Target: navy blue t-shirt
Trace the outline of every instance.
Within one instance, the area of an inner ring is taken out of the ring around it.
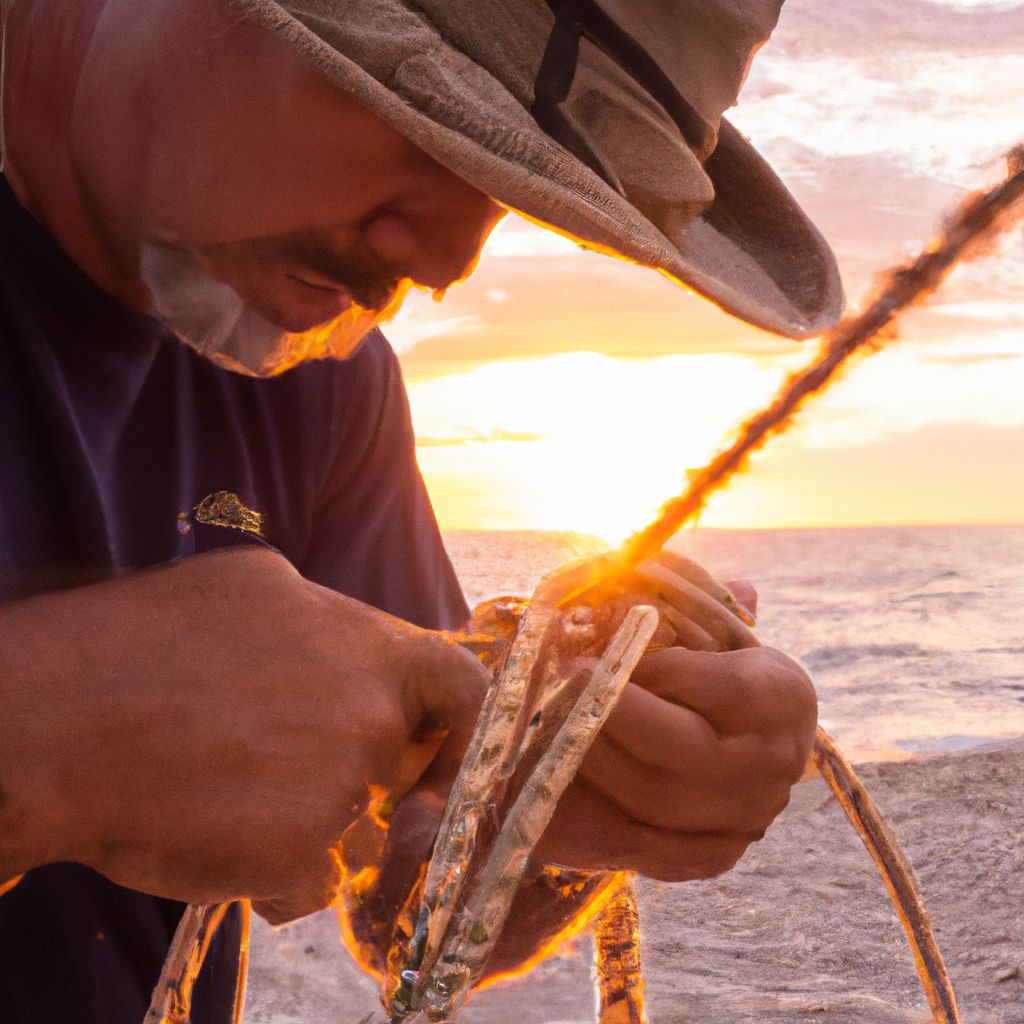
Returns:
[[[396,358],[380,333],[371,334],[351,360],[308,363],[272,380],[257,380],[230,373],[198,357],[155,321],[111,298],[82,273],[20,204],[0,175],[0,602],[91,581],[247,540],[245,534],[195,521],[192,510],[209,493],[231,491],[263,517],[265,537],[308,578],[426,628],[453,628],[466,620],[467,608],[446,554],[418,471],[405,392]],[[0,900],[0,1023],[13,1024],[140,1024],[182,905],[119,888],[83,866],[62,863],[35,870]],[[219,1024],[230,1019],[237,943],[237,918],[229,924],[197,993],[193,1024]]]

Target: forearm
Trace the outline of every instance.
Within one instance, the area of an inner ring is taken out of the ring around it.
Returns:
[[[177,782],[171,772],[147,771],[165,749],[205,723],[186,724],[197,709],[196,690],[204,690],[203,677],[223,679],[235,671],[225,623],[242,622],[252,614],[252,594],[238,584],[271,577],[298,578],[293,569],[277,555],[254,548],[206,555],[0,606],[0,709],[0,877],[12,865],[19,871],[61,858],[95,862],[98,848],[116,846],[133,825],[121,815],[137,816],[139,804],[146,809]]]
[[[118,884],[168,898],[203,903],[243,897],[273,902],[278,920],[313,912],[331,901],[338,880],[333,848],[376,786],[403,794],[403,766],[448,737],[437,759],[457,759],[478,709],[487,675],[475,659],[436,636],[303,579],[285,559],[264,549],[234,549],[0,607],[0,882],[29,868],[61,858],[88,864]]]
[[[0,854],[0,883],[35,866],[70,856],[70,842],[58,793],[61,773],[54,774],[54,751],[62,749],[67,707],[62,699],[67,687],[59,664],[66,656],[61,629],[67,596],[62,594],[29,599],[0,607],[0,636],[4,637],[0,654]]]

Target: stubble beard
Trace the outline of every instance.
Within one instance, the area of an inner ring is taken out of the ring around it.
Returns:
[[[270,321],[229,286],[207,274],[189,251],[147,242],[140,249],[139,276],[151,295],[150,314],[200,355],[229,370],[257,378],[277,375],[305,360],[320,358],[346,359],[353,355],[363,339],[378,325],[394,315],[410,286],[404,282],[382,309],[368,309],[355,303],[334,320],[301,333],[291,332]]]

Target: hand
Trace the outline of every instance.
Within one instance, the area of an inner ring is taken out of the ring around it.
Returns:
[[[707,877],[728,869],[786,803],[790,786],[800,775],[813,734],[816,705],[810,682],[799,667],[777,652],[761,648],[752,633],[722,601],[739,600],[751,614],[756,611],[757,594],[745,580],[730,584],[731,595],[684,560],[667,553],[626,580],[626,592],[614,598],[613,618],[621,618],[629,605],[644,602],[658,606],[663,619],[656,638],[663,644],[679,644],[681,635],[702,648],[698,653],[673,647],[645,656],[537,849],[538,856],[582,868],[630,868],[658,878],[677,880]],[[380,868],[373,885],[352,903],[350,923],[363,942],[362,955],[383,972],[393,924],[429,853],[451,781],[431,771],[395,810],[386,839],[366,842],[363,856],[346,836],[346,854],[355,854],[354,870],[373,863]],[[554,937],[579,907],[577,899],[556,899],[548,887],[526,883],[517,894],[515,908],[490,963],[489,972],[509,971],[534,955],[541,943]],[[488,657],[487,636],[503,644],[511,637],[519,601],[502,599],[477,610],[471,642]],[[608,568],[606,559],[598,565],[582,562],[549,577],[543,599],[551,602]]]
[[[629,868],[666,881],[710,877],[729,869],[786,805],[791,785],[800,778],[814,736],[816,701],[812,684],[801,668],[780,652],[762,647],[738,619],[715,602],[704,602],[678,579],[690,569],[669,552],[637,572],[648,592],[635,585],[627,597],[654,603],[682,641],[698,650],[673,647],[644,656],[537,849],[538,856],[581,868]],[[753,612],[757,597],[748,583],[735,584],[735,596]]]
[[[0,879],[60,858],[86,863],[122,885],[185,901],[211,902],[244,896],[267,902],[257,907],[276,922],[307,913],[330,903],[339,881],[335,847],[347,825],[361,813],[376,785],[400,798],[433,755],[438,772],[453,775],[485,691],[488,673],[470,655],[433,633],[418,629],[302,579],[285,560],[261,548],[211,554],[106,583],[39,597],[0,609],[4,646],[0,654],[0,793]]]

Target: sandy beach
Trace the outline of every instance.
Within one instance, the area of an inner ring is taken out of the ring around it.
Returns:
[[[715,1024],[926,1024],[930,1019],[898,921],[871,862],[823,781],[814,778],[797,785],[790,806],[733,871],[714,881],[678,885],[642,884],[643,950],[651,1024],[709,1021]],[[1024,742],[902,762],[861,765],[857,768],[910,855],[921,883],[967,1024],[1021,1024],[1024,1013]],[[247,1024],[357,1023],[369,1014],[383,1021],[374,985],[354,968],[338,941],[333,913],[325,912],[274,932],[260,921],[254,930]],[[581,942],[524,978],[476,995],[459,1018],[467,1024],[545,1024],[594,1020],[589,976],[590,950]]]

